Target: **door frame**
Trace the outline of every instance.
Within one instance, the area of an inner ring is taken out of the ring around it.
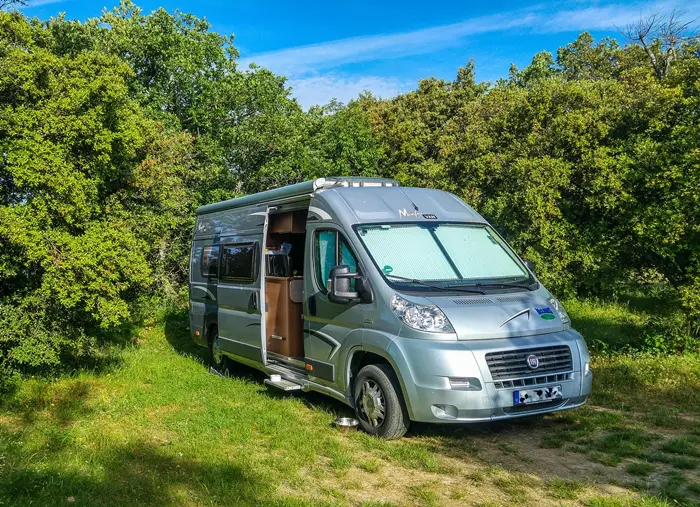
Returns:
[[[266,297],[266,273],[267,259],[266,255],[268,232],[268,228],[270,211],[276,209],[276,207],[267,205],[264,212],[263,235],[261,243],[261,247],[260,277],[260,291],[259,304],[261,311],[261,323],[260,327],[261,331],[261,344],[260,348],[262,364],[267,366],[267,351],[266,347],[267,337],[266,324],[268,308]]]
[[[280,206],[293,205],[290,208],[281,210],[284,212],[299,209],[309,209],[309,204],[311,200],[311,195],[303,195],[270,202],[265,204],[265,211],[257,213],[264,217],[263,230],[263,238],[261,242],[260,282],[261,334],[261,356],[263,365],[268,365],[267,348],[267,332],[266,328],[267,312],[268,311],[266,297],[266,272],[267,264],[266,253],[270,215],[280,210]],[[305,251],[305,257],[309,254]],[[298,206],[294,205],[304,203]]]

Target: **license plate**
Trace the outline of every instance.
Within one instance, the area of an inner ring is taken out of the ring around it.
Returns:
[[[546,402],[558,399],[562,399],[561,385],[555,385],[546,387],[524,390],[513,391],[513,399],[514,405]]]

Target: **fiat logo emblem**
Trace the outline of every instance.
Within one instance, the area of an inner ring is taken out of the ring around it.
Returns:
[[[539,366],[539,360],[537,356],[533,354],[532,354],[527,357],[527,363],[530,369],[537,369]]]

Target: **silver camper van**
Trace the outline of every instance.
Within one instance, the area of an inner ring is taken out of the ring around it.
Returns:
[[[263,370],[270,376],[264,382],[281,390],[319,391],[353,406],[363,430],[388,439],[404,435],[411,422],[460,423],[491,421],[568,409],[584,404],[591,389],[592,378],[586,342],[572,327],[565,309],[538,281],[529,262],[523,261],[482,217],[456,196],[439,190],[401,187],[394,180],[359,178],[322,178],[198,208],[190,261],[190,327],[193,340],[208,349],[213,367],[223,372],[232,360]]]

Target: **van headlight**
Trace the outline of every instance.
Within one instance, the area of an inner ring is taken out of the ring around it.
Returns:
[[[570,319],[567,313],[561,304],[558,300],[552,297],[548,300],[550,304],[557,313],[561,320],[562,324],[570,324]]]
[[[403,321],[403,323],[412,328],[423,331],[439,333],[455,333],[454,329],[444,313],[436,305],[420,305],[407,301],[398,295],[394,295],[391,304],[392,309],[396,316]]]

